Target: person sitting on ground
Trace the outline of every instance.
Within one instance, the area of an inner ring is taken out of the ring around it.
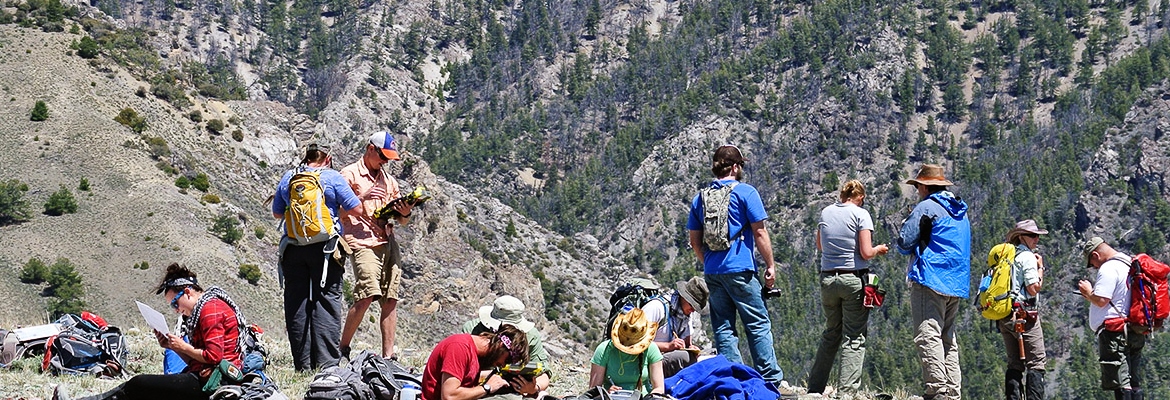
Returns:
[[[636,308],[617,317],[610,335],[611,339],[604,341],[597,346],[593,355],[589,381],[589,387],[606,386],[612,392],[619,390],[638,390],[644,396],[650,393],[664,394],[663,357],[657,346],[651,346],[657,327],[656,323],[648,321],[642,309]]]
[[[177,263],[168,266],[162,282],[155,292],[162,295],[172,309],[186,317],[184,328],[188,335],[190,344],[173,333],[154,332],[159,345],[164,348],[174,350],[188,364],[181,374],[161,375],[147,374],[134,376],[126,382],[103,394],[82,398],[91,400],[106,399],[128,400],[165,398],[169,400],[206,400],[211,393],[203,388],[221,366],[221,361],[226,361],[238,370],[241,366],[242,358],[241,328],[245,327],[238,307],[222,289],[215,287],[204,290],[199,284],[195,273]],[[69,399],[62,385],[58,385],[54,391],[53,400]]]
[[[535,324],[523,317],[524,305],[518,298],[506,295],[497,298],[491,306],[482,306],[478,312],[479,317],[468,321],[461,328],[462,333],[477,335],[487,332],[494,333],[503,325],[512,325],[524,333],[528,341],[528,349],[529,363],[539,363],[543,365],[544,371],[535,377],[517,376],[510,380],[510,385],[500,390],[493,398],[506,399],[517,399],[521,396],[534,397],[549,387],[550,379],[548,368],[550,358],[548,352],[544,349],[542,335],[539,330],[535,329]],[[481,377],[487,377],[491,371],[481,371]]]
[[[501,367],[511,364],[526,364],[528,360],[528,345],[526,335],[515,326],[504,324],[495,332],[485,332],[477,335],[465,334],[454,334],[439,342],[429,356],[422,374],[422,396],[423,400],[477,399],[491,395],[510,384],[497,374],[492,375],[481,385],[479,371]]]
[[[641,307],[648,321],[658,321],[658,328],[653,340],[655,345],[662,354],[664,377],[669,378],[684,368],[697,362],[699,350],[692,342],[691,314],[706,308],[709,292],[703,277],[693,277],[689,280],[677,282],[675,292],[669,299],[655,298]]]

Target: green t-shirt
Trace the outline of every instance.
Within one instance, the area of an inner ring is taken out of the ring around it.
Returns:
[[[592,363],[606,368],[605,379],[602,386],[616,385],[626,390],[634,390],[640,375],[643,383],[642,393],[647,394],[652,390],[648,365],[664,360],[662,354],[655,344],[650,345],[644,353],[642,365],[638,368],[637,364],[639,356],[627,354],[619,350],[611,344],[611,340],[606,340],[598,345],[591,360]]]
[[[530,362],[538,362],[542,364],[547,372],[550,365],[550,356],[543,346],[541,334],[535,327],[525,332],[528,342]],[[478,317],[464,323],[461,328],[461,332],[476,335],[481,333],[490,331],[487,327],[482,324]]]

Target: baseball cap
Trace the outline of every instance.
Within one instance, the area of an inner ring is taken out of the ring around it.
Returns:
[[[371,135],[369,140],[371,144],[378,148],[382,153],[383,156],[390,160],[400,160],[397,143],[390,132],[380,131]]]

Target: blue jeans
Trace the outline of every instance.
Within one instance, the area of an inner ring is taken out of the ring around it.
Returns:
[[[735,330],[737,314],[742,318],[746,331],[754,366],[765,380],[778,384],[783,378],[783,373],[776,361],[770,319],[761,292],[762,287],[759,279],[753,271],[728,274],[705,274],[704,278],[710,291],[709,301],[715,345],[718,352],[732,362],[743,363],[738,346],[738,338]]]

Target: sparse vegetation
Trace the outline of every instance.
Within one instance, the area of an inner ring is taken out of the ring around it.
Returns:
[[[89,36],[84,36],[76,45],[77,55],[82,58],[89,59],[95,59],[100,53],[100,48],[97,42]]]
[[[254,236],[258,239],[262,239],[264,238],[266,234],[266,230],[264,228],[260,227],[255,227],[254,230]]]
[[[23,283],[38,284],[45,282],[49,276],[49,268],[41,259],[33,257],[29,259],[24,265],[20,274],[20,279]]]
[[[239,220],[234,216],[227,214],[221,214],[215,218],[209,231],[214,234],[225,243],[230,244],[234,244],[243,237],[243,231],[239,227]]]
[[[27,185],[15,179],[12,179],[4,181],[0,181],[0,226],[23,222],[29,220],[31,216],[28,203],[23,198],[24,194],[28,189]]]
[[[146,270],[150,267],[148,262],[147,261],[143,261],[133,265],[133,268],[140,270]]]
[[[236,130],[233,130],[231,135],[232,139],[238,142],[243,142],[241,141],[245,138],[244,137],[243,131],[239,129],[234,129]]]
[[[90,184],[86,177],[82,177],[79,182],[78,189],[80,191],[89,191],[90,189]]]
[[[201,111],[197,110],[193,110],[187,114],[188,118],[192,121],[198,123],[203,121],[203,116]]]
[[[208,131],[215,135],[220,135],[225,127],[225,125],[223,121],[219,119],[212,119],[206,122],[206,127]]]
[[[240,264],[238,274],[239,278],[247,280],[251,284],[256,285],[259,281],[262,276],[262,273],[258,265],[252,264]]]
[[[206,192],[210,187],[210,179],[207,174],[200,172],[191,180],[191,186],[196,189],[202,192]]]
[[[37,101],[34,106],[30,113],[30,120],[33,121],[38,122],[47,120],[49,116],[49,111],[47,106],[44,101]]]
[[[202,196],[201,200],[205,203],[212,204],[217,204],[221,202],[221,199],[217,194],[207,193]]]
[[[189,179],[185,176],[179,176],[175,181],[175,186],[181,189],[186,189],[190,188],[191,184]]]
[[[65,313],[79,313],[85,308],[86,304],[82,298],[84,294],[84,288],[81,277],[69,259],[60,257],[50,268],[46,293],[56,298],[50,301],[48,310],[55,318]]]
[[[72,192],[62,184],[60,189],[52,194],[44,205],[44,214],[52,216],[59,216],[65,214],[71,214],[76,212],[78,208],[77,202]]]
[[[114,118],[115,121],[129,128],[136,133],[141,133],[147,129],[145,118],[141,117],[134,109],[127,107],[119,111],[119,115]]]

